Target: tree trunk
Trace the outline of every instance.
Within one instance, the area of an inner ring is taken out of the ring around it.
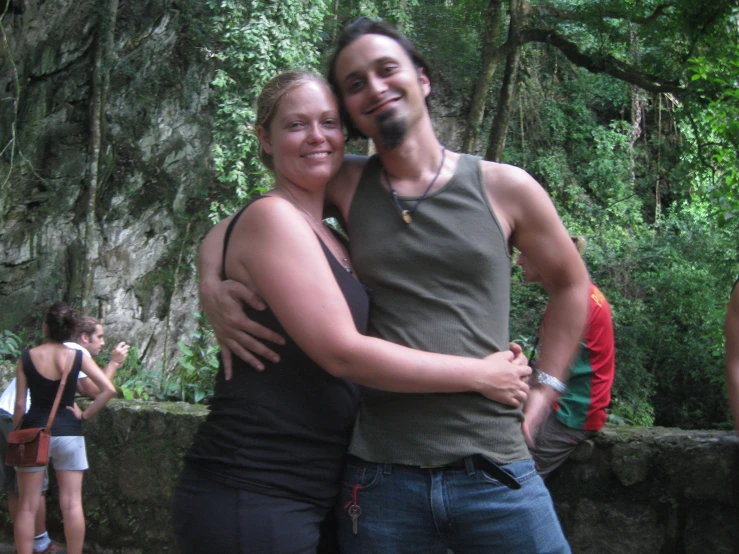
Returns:
[[[487,95],[492,83],[497,64],[495,53],[499,35],[502,7],[502,0],[489,0],[486,17],[485,35],[483,45],[481,70],[477,79],[471,101],[470,109],[465,128],[462,147],[462,152],[471,152],[475,150],[478,137],[479,128],[482,122]]]
[[[518,45],[507,54],[505,72],[497,104],[496,113],[491,127],[485,159],[492,161],[499,161],[503,154],[506,134],[509,122],[512,102],[515,95],[516,82],[519,63],[521,46]],[[523,25],[523,0],[510,0],[510,13],[509,42],[514,42]]]
[[[106,92],[109,80],[110,60],[114,43],[114,32],[119,0],[110,0],[99,24],[94,54],[90,112],[90,137],[87,206],[84,231],[84,249],[85,253],[82,270],[82,278],[83,284],[81,310],[87,315],[90,311],[92,302],[93,280],[92,262],[98,257],[98,235],[96,227],[96,203],[99,181],[99,169],[102,138],[102,125]]]

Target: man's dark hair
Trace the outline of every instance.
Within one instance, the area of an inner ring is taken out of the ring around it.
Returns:
[[[88,338],[92,336],[95,332],[98,325],[102,325],[100,321],[90,316],[82,316],[77,330],[77,336],[74,338],[79,338],[83,333],[88,335]]]
[[[423,69],[430,82],[431,80],[431,72],[428,64],[409,39],[385,21],[381,20],[375,20],[365,17],[360,17],[345,27],[338,38],[335,50],[329,62],[327,79],[338,99],[342,119],[347,128],[348,138],[366,137],[353,124],[345,108],[342,92],[336,76],[335,68],[338,57],[343,50],[352,43],[363,36],[371,34],[387,36],[397,42],[408,55],[417,69]],[[430,96],[425,98],[428,107]]]

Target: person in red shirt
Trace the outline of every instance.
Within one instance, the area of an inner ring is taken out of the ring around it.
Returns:
[[[534,448],[529,447],[540,475],[545,478],[565,461],[579,444],[592,436],[604,426],[607,418],[606,409],[610,402],[612,385],[615,373],[615,351],[611,307],[602,292],[591,282],[589,292],[587,325],[581,343],[581,348],[571,367],[567,388],[554,404],[552,412],[542,427]],[[526,283],[540,282],[541,276],[525,255],[520,254],[516,263],[522,267]],[[586,240],[582,237],[571,237],[580,254],[584,249]],[[538,334],[548,321],[546,311]]]

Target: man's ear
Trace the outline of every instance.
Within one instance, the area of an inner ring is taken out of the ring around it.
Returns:
[[[262,125],[258,125],[256,129],[259,140],[265,152],[269,155],[273,154],[269,133]]]
[[[80,333],[79,338],[80,343],[84,343],[82,345],[85,343],[90,343],[90,338],[88,334],[83,332],[84,333]]]
[[[423,67],[417,67],[417,71],[419,83],[423,92],[424,97],[428,97],[431,92],[431,85],[430,80]]]

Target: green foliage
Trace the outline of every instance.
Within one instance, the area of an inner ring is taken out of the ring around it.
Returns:
[[[415,5],[412,14],[415,21],[414,32],[411,36],[416,40],[417,47],[432,68],[432,88],[436,97],[443,93],[444,98],[467,98],[471,95],[480,66],[482,42],[484,33],[481,23],[485,21],[487,0],[472,0],[464,2],[427,2]]]
[[[199,313],[192,314],[199,323],[199,327],[191,336],[189,344],[183,341],[177,342],[181,353],[177,360],[177,366],[170,374],[160,370],[147,370],[142,367],[136,347],[132,347],[125,364],[116,374],[115,382],[125,399],[169,401],[183,401],[191,403],[204,403],[213,393],[215,378],[219,368],[218,347],[212,329],[206,326],[204,319]]]
[[[219,369],[219,348],[212,329],[208,327],[202,315],[195,313],[195,318],[200,322],[200,328],[193,333],[189,345],[181,341],[177,343],[182,355],[177,359],[178,365],[174,374],[175,380],[179,385],[179,399],[194,403],[200,403],[212,396],[215,382],[215,377]]]
[[[719,220],[723,225],[733,220],[734,227],[739,216],[739,83],[736,78],[739,73],[739,44],[730,44],[724,56],[716,58],[696,57],[690,60],[690,67],[693,72],[691,78],[694,91],[706,105],[699,115],[694,116],[691,120],[695,133],[692,138],[702,146],[702,155],[706,168],[704,180],[705,185],[699,188],[697,194],[708,198],[718,215]]]
[[[279,2],[210,0],[206,2],[212,11],[212,34],[214,42],[211,54],[219,66],[213,83],[219,108],[214,125],[214,139],[213,156],[217,179],[223,186],[211,204],[210,218],[214,222],[235,211],[251,196],[268,190],[271,180],[258,159],[258,141],[254,128],[256,98],[265,83],[282,70],[299,68],[314,69],[318,67],[322,25],[327,12],[327,3],[322,0],[283,0]]]
[[[23,342],[20,336],[17,335],[9,330],[0,331],[0,360],[5,359],[17,359],[21,353]]]
[[[137,347],[132,345],[125,363],[117,372],[113,382],[125,399],[156,400],[162,401],[176,399],[178,386],[173,380],[171,376],[164,373],[161,369],[147,370],[142,366]]]

